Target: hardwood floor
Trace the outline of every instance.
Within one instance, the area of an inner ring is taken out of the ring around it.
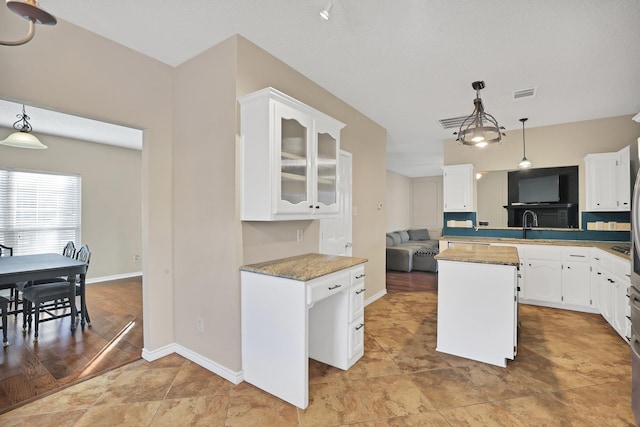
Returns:
[[[410,272],[388,271],[386,273],[386,287],[388,292],[414,292],[437,291],[438,277],[437,273],[416,271]]]
[[[22,316],[9,316],[7,327],[9,344],[0,354],[0,414],[26,403],[140,358],[143,345],[142,302],[142,278],[134,278],[87,285],[87,307],[93,324],[83,330],[79,327],[73,334],[70,329],[70,317],[41,322],[38,342],[33,342],[33,330],[22,333]]]

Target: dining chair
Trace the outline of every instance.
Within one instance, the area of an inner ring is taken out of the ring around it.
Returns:
[[[81,300],[81,309],[85,310],[81,314],[82,318],[86,320],[87,325],[91,326],[91,322],[88,311],[86,307],[86,274],[76,276],[76,296],[80,296]],[[83,244],[76,254],[76,260],[81,261],[87,264],[87,270],[89,265],[91,257],[91,253],[87,244]],[[84,324],[80,323],[84,326]]]
[[[19,298],[19,294],[23,293],[24,289],[30,286],[43,284],[47,283],[58,282],[64,282],[68,280],[66,277],[57,277],[53,278],[47,279],[27,282],[23,282],[16,284],[15,289],[15,298],[13,296],[14,312],[17,317],[18,310],[18,306],[21,302]],[[68,241],[64,247],[62,251],[62,255],[70,258],[74,258],[76,251],[75,245],[73,241]],[[65,304],[61,301],[56,301],[51,304],[55,307],[62,306]]]
[[[0,244],[0,257],[5,256],[13,256],[13,248],[2,244]]]
[[[81,320],[81,326],[84,327],[85,323],[91,327],[91,320],[86,305],[86,294],[85,290],[86,282],[86,273],[81,275],[76,275],[75,280],[75,297],[79,296],[81,300],[81,309],[78,310],[74,300],[70,300],[65,294],[58,300],[54,300],[49,297],[49,292],[43,291],[42,295],[34,291],[36,298],[41,299],[39,307],[39,311],[43,311],[49,314],[50,318],[58,318],[68,316],[74,311]],[[75,259],[84,262],[88,267],[91,257],[91,253],[87,244],[83,244],[79,250],[75,253]],[[33,287],[39,287],[45,285],[50,285],[53,283],[69,283],[69,278],[54,278],[50,279],[33,282],[33,286],[28,286],[27,289]],[[30,324],[31,320],[32,310],[26,310],[25,322]],[[74,309],[59,315],[59,310],[64,310],[71,308],[71,304],[74,304]]]
[[[7,307],[3,308],[2,315],[4,316],[9,310],[13,309],[14,317],[17,317],[18,310],[17,309],[19,303],[18,298],[18,287],[22,287],[27,286],[28,282],[20,282],[12,285],[9,298],[3,298],[7,300]],[[0,257],[13,256],[13,248],[5,245],[0,244]],[[0,300],[0,304],[4,304],[4,302]],[[3,319],[3,329],[5,324]]]
[[[76,253],[76,249],[74,244],[73,241],[68,241],[68,242],[63,249],[62,255],[72,258],[74,257]]]
[[[33,316],[35,316],[35,321],[34,342],[38,342],[39,333],[40,315],[42,311],[46,311],[42,307],[43,304],[51,301],[66,300],[71,301],[71,298],[74,293],[70,288],[70,282],[52,282],[50,283],[43,283],[25,288],[22,293],[23,299],[23,332],[27,331],[27,327],[31,329]],[[75,305],[68,304],[72,308],[71,313],[59,315],[51,315],[50,319],[59,318],[75,314]]]
[[[2,322],[3,344],[4,347],[8,346],[9,344],[7,336],[7,312],[9,305],[9,299],[0,296],[0,307]]]

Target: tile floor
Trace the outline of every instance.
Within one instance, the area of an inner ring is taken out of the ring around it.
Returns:
[[[235,385],[175,354],[151,363],[141,360],[69,388],[0,416],[0,426],[27,425],[50,426],[176,426],[191,425],[216,426],[528,426],[635,426],[630,407],[630,349],[599,315],[521,305],[518,356],[506,369],[483,364],[436,352],[436,292],[390,293],[366,308],[366,355],[347,372],[310,360],[310,404],[306,410],[300,410],[246,383]]]

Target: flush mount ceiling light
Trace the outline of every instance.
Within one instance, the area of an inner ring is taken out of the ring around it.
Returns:
[[[528,160],[526,156],[525,135],[525,122],[529,119],[527,118],[522,118],[518,121],[522,122],[522,126],[523,138],[522,136],[523,144],[523,157],[521,161],[518,166],[520,169],[524,169],[528,168],[532,166],[532,163]]]
[[[35,136],[31,134],[32,128],[28,121],[30,117],[26,115],[24,104],[22,114],[17,114],[18,120],[13,125],[14,129],[19,131],[11,134],[5,139],[0,142],[0,144],[13,147],[35,149],[45,149],[48,147],[41,143]]]
[[[56,25],[57,21],[55,17],[39,7],[36,0],[26,0],[22,1],[10,0],[6,0],[7,7],[13,12],[29,21],[29,30],[27,35],[22,39],[15,41],[0,41],[0,45],[11,46],[15,46],[24,44],[30,41],[35,36],[35,24],[52,25]]]
[[[332,9],[333,5],[333,1],[330,1],[326,7],[320,12],[320,16],[325,20],[329,20],[330,18],[330,13]]]
[[[491,115],[485,112],[482,101],[480,97],[480,90],[485,88],[485,81],[477,81],[472,83],[473,90],[476,90],[476,99],[474,99],[474,112],[464,120],[460,126],[459,131],[453,134],[458,136],[456,140],[463,145],[473,146],[481,148],[493,143],[500,143],[506,134],[502,132],[505,128],[500,126],[495,118]]]

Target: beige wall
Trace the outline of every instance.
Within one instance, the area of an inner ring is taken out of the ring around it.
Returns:
[[[175,342],[234,371],[241,371],[239,272],[235,195],[236,45],[235,39],[231,38],[176,68],[174,101],[173,200],[175,331]],[[204,330],[201,334],[196,328],[196,320],[199,316],[204,320]]]
[[[412,183],[413,203],[412,228],[426,228],[434,232],[430,233],[430,238],[436,238],[440,235],[443,225],[443,181],[442,176],[432,176],[428,177],[413,178]]]
[[[0,146],[0,167],[4,167],[37,171],[76,174],[82,176],[82,202],[81,233],[82,243],[88,244],[92,254],[91,265],[87,274],[89,279],[110,276],[124,275],[141,271],[142,263],[133,261],[134,255],[142,255],[141,204],[141,152],[137,150],[58,137],[37,132],[37,126],[34,133],[48,148],[44,150],[28,150],[4,146]],[[13,129],[0,128],[0,139],[11,133]],[[37,117],[32,115],[32,123],[37,123]],[[117,171],[113,170],[117,164]]]
[[[347,124],[342,133],[342,149],[353,153],[353,199],[357,212],[353,219],[354,256],[367,257],[367,296],[385,290],[384,244],[385,211],[377,208],[385,199],[385,130],[274,57],[243,39],[235,36],[175,69],[148,58],[61,20],[54,30],[40,31],[32,42],[19,48],[1,48],[0,73],[3,77],[1,97],[64,112],[144,129],[141,176],[144,331],[145,351],[153,351],[175,342],[231,370],[240,371],[240,341],[239,264],[318,250],[318,221],[298,221],[291,223],[240,223],[237,209],[235,157],[239,118],[236,97],[267,86],[273,86]],[[2,10],[0,14],[0,28],[11,28],[16,20]],[[305,228],[305,240],[301,245],[294,241],[296,228]],[[205,318],[204,333],[196,333],[195,317]],[[115,174],[120,165],[112,165]]]
[[[144,316],[144,349],[153,350],[173,342],[172,235],[171,165],[173,69],[168,66],[63,21],[54,27],[38,27],[36,37],[26,45],[18,47],[1,47],[0,52],[1,97],[108,122],[144,129],[141,176],[142,224],[142,249]],[[16,34],[20,37],[25,29],[24,22],[5,8],[0,8],[0,28],[4,39]],[[111,169],[114,174],[119,173],[120,164],[113,164]],[[37,125],[34,117],[32,124]]]
[[[443,185],[442,176],[411,178],[387,170],[387,189],[386,193],[387,219],[386,232],[408,229],[425,228],[433,231],[432,235],[436,238],[440,235],[443,225],[443,206],[442,191]]]
[[[388,170],[387,169],[386,174],[387,187],[386,188],[386,206],[387,216],[386,231],[389,232],[411,228],[413,212],[413,191],[411,178],[399,174]]]
[[[534,168],[578,165],[579,171],[580,211],[584,210],[585,203],[584,156],[590,153],[614,152],[636,141],[640,134],[640,124],[631,120],[632,115],[541,127],[525,128],[527,158],[532,162]],[[483,149],[476,149],[466,146],[461,146],[451,139],[444,142],[444,161],[446,165],[470,163],[475,165],[476,171],[516,170],[523,155],[522,144],[522,129],[507,132],[507,140],[501,145],[489,146]]]
[[[341,149],[353,153],[353,204],[355,212],[353,218],[353,256],[368,258],[366,298],[385,290],[385,231],[386,217],[384,208],[378,210],[378,205],[385,202],[385,182],[386,130],[290,67],[244,38],[238,36],[238,68],[237,95],[241,96],[269,86],[273,87],[346,124],[341,133]],[[310,252],[318,252],[318,221],[285,221],[268,223],[252,222],[242,222],[243,263],[251,263]],[[296,242],[296,228],[305,229],[304,242]],[[239,134],[239,114],[236,128]]]

